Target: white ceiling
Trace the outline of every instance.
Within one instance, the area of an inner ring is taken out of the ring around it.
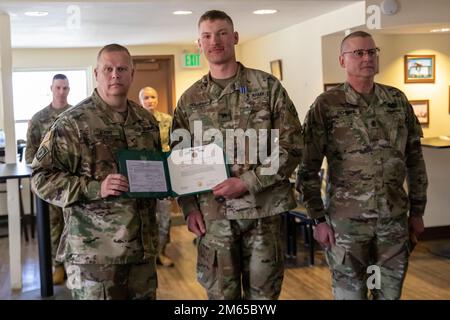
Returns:
[[[239,31],[241,43],[338,9],[361,0],[350,0],[346,1],[334,0],[317,0],[313,1],[297,0],[274,0],[270,1],[258,0],[229,0],[225,1],[209,0],[161,0],[139,1],[81,1],[77,2],[65,1],[0,1],[0,10],[10,14],[11,20],[11,39],[13,48],[31,48],[43,47],[47,48],[78,47],[97,47],[114,42],[126,45],[161,44],[193,44],[197,37],[197,21],[200,15],[207,10],[214,9],[224,10],[233,18],[236,30]],[[70,18],[75,15],[67,12],[70,5],[75,5],[80,11],[80,20],[79,28],[68,27],[68,23],[76,21]],[[278,9],[278,14],[264,16],[258,16],[251,13],[257,9]],[[46,11],[50,13],[45,17],[28,17],[23,14],[27,11]],[[191,10],[194,14],[187,16],[176,16],[171,13],[176,10]]]

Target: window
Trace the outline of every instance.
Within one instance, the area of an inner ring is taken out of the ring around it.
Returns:
[[[28,126],[28,122],[34,114],[50,104],[52,100],[52,94],[50,88],[54,74],[60,73],[65,74],[69,80],[70,90],[68,97],[69,104],[74,105],[86,98],[88,95],[87,78],[87,74],[86,70],[46,70],[44,71],[13,71],[13,98],[14,104],[15,134],[17,140],[21,139],[26,140],[26,135]]]

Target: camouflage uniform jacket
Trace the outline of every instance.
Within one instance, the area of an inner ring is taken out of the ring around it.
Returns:
[[[194,130],[194,121],[201,121],[203,130],[214,129],[220,130],[226,140],[226,129],[237,130],[255,129],[261,143],[270,154],[272,137],[270,129],[279,129],[279,149],[276,153],[279,157],[279,168],[273,175],[261,175],[262,164],[259,157],[256,163],[250,164],[247,156],[243,164],[237,164],[236,159],[229,166],[231,176],[238,177],[246,183],[249,192],[238,198],[227,200],[223,203],[217,202],[211,192],[192,197],[180,197],[179,202],[185,216],[194,210],[201,210],[205,219],[255,219],[275,215],[286,211],[296,206],[289,181],[289,177],[301,159],[302,138],[301,133],[301,125],[295,108],[286,91],[278,80],[270,74],[257,70],[246,68],[239,63],[238,71],[234,80],[223,89],[213,82],[209,74],[192,85],[182,96],[178,102],[174,115],[173,130],[180,128],[188,130],[193,138]],[[260,134],[259,129],[267,129],[267,137],[265,140]],[[202,144],[209,144],[211,139],[203,136]],[[248,140],[245,146],[245,154],[248,155]]]
[[[48,130],[59,115],[64,111],[71,107],[71,105],[66,105],[65,107],[58,109],[53,108],[51,103],[50,105],[41,110],[35,114],[33,116],[29,123],[27,133],[27,142],[25,154],[26,163],[31,164],[36,153],[43,138]]]
[[[155,199],[131,199],[123,197],[115,197],[101,198],[100,191],[101,183],[108,174],[118,173],[118,165],[115,153],[121,148],[161,150],[158,126],[153,116],[132,101],[128,101],[128,114],[125,122],[120,113],[114,111],[103,101],[95,90],[91,97],[86,99],[60,116],[44,138],[33,162],[32,189],[43,199],[52,204],[63,207],[65,224],[57,259],[77,264],[118,264],[142,262],[156,254],[157,234],[155,215]]]
[[[394,217],[410,211],[410,215],[423,215],[426,203],[427,176],[420,141],[423,132],[405,95],[399,89],[375,83],[374,96],[370,105],[347,83],[319,95],[306,116],[304,127],[304,136],[305,148],[298,178],[306,207],[310,216],[314,218],[324,216],[325,212],[320,193],[320,182],[317,176],[325,155],[329,165],[330,193],[329,206],[326,212],[333,217],[344,218],[359,218]],[[408,196],[403,187],[406,176],[409,193]]]
[[[172,116],[168,114],[154,110],[153,115],[157,121],[159,125],[160,135],[162,147],[162,151],[166,152],[170,151],[169,139],[170,131],[172,124]]]

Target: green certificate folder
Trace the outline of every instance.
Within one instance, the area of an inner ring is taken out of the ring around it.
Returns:
[[[212,187],[225,180],[229,177],[229,172],[223,151],[220,147],[214,144],[209,145],[182,149],[166,153],[146,150],[133,150],[123,149],[118,151],[119,167],[119,172],[128,178],[130,191],[122,195],[134,198],[152,198],[174,197],[193,194],[197,194],[211,191]]]

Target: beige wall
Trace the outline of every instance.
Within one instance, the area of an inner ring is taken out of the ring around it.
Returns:
[[[82,68],[87,69],[91,76],[90,81],[91,81],[89,91],[95,87],[95,80],[92,72],[95,67],[97,51],[101,48],[73,48],[69,49],[13,49],[13,66],[14,70],[21,69],[77,68]],[[194,46],[190,47],[182,46],[129,46],[130,53],[133,55],[175,55],[175,80],[176,98],[177,100],[186,89],[203,75],[208,72],[207,65],[203,57],[201,61],[202,68],[196,69],[190,69],[182,68],[181,62],[183,51],[195,52],[196,48]]]
[[[405,93],[410,100],[429,100],[430,118],[429,125],[423,125],[424,137],[432,137],[443,135],[450,135],[449,91],[450,81],[450,34],[420,34],[415,35],[373,35],[377,45],[381,48],[380,65],[380,74],[375,78],[377,82],[397,87]],[[436,55],[436,80],[434,84],[428,83],[409,84],[404,83],[404,58],[405,54],[431,54]],[[341,35],[323,37],[323,60],[324,70],[323,75],[324,83],[342,82],[345,78],[345,74],[339,65],[337,58]]]
[[[322,91],[324,82],[339,82],[344,80],[344,75],[337,62],[339,44],[343,31],[337,36],[326,36],[322,42],[323,36],[365,24],[365,3],[357,3],[336,11],[242,44],[238,48],[238,59],[249,67],[257,68],[270,73],[270,60],[282,59],[283,68],[283,83],[296,106],[302,121],[310,105]],[[410,99],[430,99],[430,126],[424,130],[426,136],[450,134],[450,122],[448,110],[448,88],[450,84],[449,35],[416,35],[410,36],[376,35],[375,40],[382,49],[380,60],[381,72],[376,81],[397,86],[406,93]],[[34,68],[71,67],[88,68],[91,72],[95,64],[95,58],[98,48],[89,48],[85,49],[17,49],[13,51],[13,68]],[[410,53],[431,53],[437,54],[437,80],[435,84],[403,84],[403,55]],[[176,75],[176,94],[177,100],[187,87],[207,72],[207,65],[202,57],[203,68],[196,70],[182,69],[180,63],[181,55],[184,47],[176,46],[137,46],[129,48],[133,55],[174,54],[176,61],[175,69]],[[398,17],[399,21],[411,21],[404,14],[408,13],[404,0],[400,0],[404,12]],[[447,221],[440,218],[430,225],[448,225]],[[449,0],[432,0],[444,6]],[[392,17],[382,16],[384,26]],[[422,6],[418,0],[408,0]],[[442,14],[448,17],[448,11],[442,10]],[[368,3],[378,3],[381,1],[368,1]]]
[[[270,72],[270,60],[282,59],[283,68],[283,83],[296,106],[302,121],[307,110],[316,97],[323,91],[323,83],[344,81],[345,75],[338,64],[339,46],[345,30],[349,28],[354,29],[358,26],[365,25],[365,5],[361,8],[356,5],[331,13],[245,43],[240,46],[240,60],[248,66]],[[449,56],[450,35],[376,35],[375,39],[378,46],[382,48],[382,53],[380,57],[380,74],[376,77],[376,81],[396,86],[405,92],[411,100],[430,99],[430,128],[424,128],[424,134],[428,136],[444,134],[450,135],[450,123],[448,93],[450,83]],[[426,53],[431,52],[437,56],[436,84],[403,84],[403,55],[413,53]],[[428,216],[425,221],[427,227],[433,226],[448,225],[448,219],[438,215]],[[441,211],[446,208],[434,201]],[[336,36],[325,36],[340,31]],[[326,40],[322,41],[323,36]]]
[[[59,68],[64,69],[73,68],[77,69],[80,68],[88,70],[89,92],[95,87],[95,80],[93,76],[93,70],[95,67],[97,51],[101,48],[74,48],[70,49],[13,49],[13,70],[23,69],[34,70]],[[132,55],[175,55],[175,76],[176,98],[178,100],[182,93],[194,82],[208,72],[207,63],[202,56],[201,62],[202,68],[196,69],[190,69],[182,68],[181,62],[183,51],[195,52],[196,47],[176,46],[130,46],[129,49]],[[7,214],[6,203],[6,194],[0,193],[0,215]],[[30,212],[30,206],[27,192],[23,191],[26,213]],[[28,179],[24,179],[24,190],[28,190]],[[70,103],[78,103],[74,101]],[[4,113],[0,112],[1,116]]]
[[[381,26],[383,29],[391,27],[405,26],[415,24],[426,24],[447,23],[449,22],[450,2],[449,0],[396,0],[398,4],[398,10],[396,14],[392,15],[381,15]],[[380,5],[384,0],[366,0],[367,6],[374,5]]]
[[[302,122],[307,110],[315,99],[322,91],[322,58],[321,37],[326,34],[334,33],[338,30],[343,30],[365,23],[365,3],[356,3],[335,11],[254,40],[245,43],[240,46],[240,59],[247,66],[270,72],[270,60],[282,59],[283,78],[282,83],[287,90],[297,109]]]

